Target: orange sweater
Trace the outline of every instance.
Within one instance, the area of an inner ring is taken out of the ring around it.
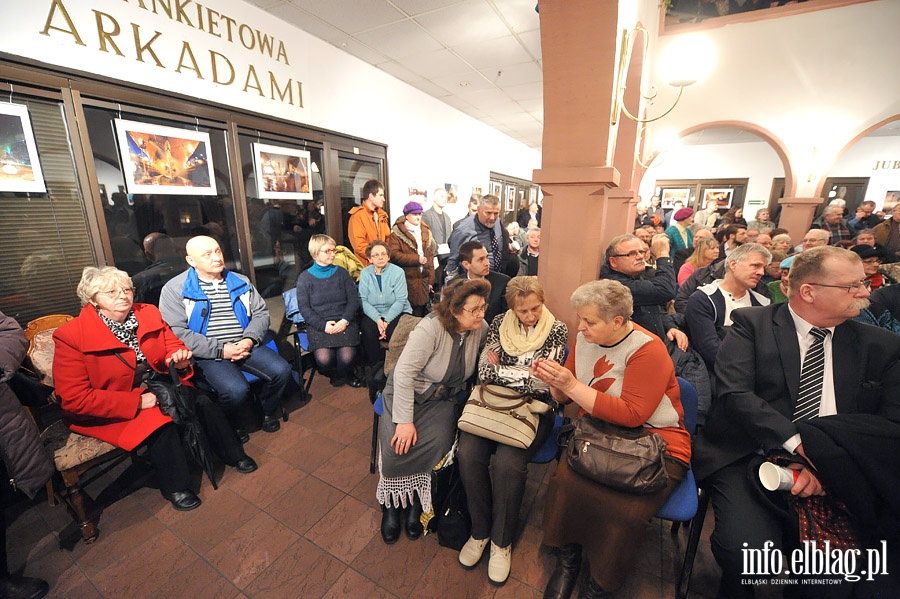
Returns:
[[[566,366],[580,381],[597,390],[596,399],[590,415],[615,424],[630,427],[645,425],[654,429],[668,444],[665,452],[690,464],[691,450],[690,436],[685,428],[679,388],[672,361],[662,340],[635,323],[633,332],[615,346],[606,347],[590,343],[579,332],[574,351],[569,355]]]

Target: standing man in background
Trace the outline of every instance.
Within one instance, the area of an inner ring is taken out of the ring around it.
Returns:
[[[385,190],[383,184],[374,178],[365,183],[362,189],[362,204],[349,210],[350,218],[348,224],[348,239],[355,254],[365,267],[369,265],[369,261],[366,255],[366,248],[371,241],[378,240],[387,241],[390,236],[390,227],[389,218],[383,207],[385,203]]]
[[[434,287],[437,291],[443,282],[445,268],[450,255],[449,238],[452,231],[451,217],[443,210],[447,203],[447,192],[442,188],[438,188],[433,191],[432,206],[422,214],[423,221],[431,230],[432,238],[437,245],[436,255],[438,262],[435,269]]]

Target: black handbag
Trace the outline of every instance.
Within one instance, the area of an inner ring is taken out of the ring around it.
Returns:
[[[665,488],[668,483],[668,477],[665,466],[665,449],[667,445],[660,435],[645,427],[628,428],[616,425],[586,415],[578,418],[561,429],[560,435],[569,435],[566,445],[566,455],[567,463],[573,471],[596,482],[620,491],[636,494],[651,494]]]
[[[433,473],[432,482],[432,503],[435,514],[428,524],[429,532],[436,532],[438,536],[439,545],[459,551],[468,540],[471,529],[471,519],[468,512],[466,495],[459,472],[458,464],[455,462]]]
[[[54,391],[53,387],[46,385],[40,381],[37,375],[26,370],[20,369],[14,372],[7,383],[9,387],[23,405],[30,407],[38,408],[47,404],[48,399]]]

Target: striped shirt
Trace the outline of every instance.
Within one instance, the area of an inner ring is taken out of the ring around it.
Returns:
[[[211,302],[211,311],[207,329],[206,336],[217,340],[223,343],[232,343],[242,340],[244,330],[234,313],[227,287],[224,280],[209,282],[199,279],[201,289]]]

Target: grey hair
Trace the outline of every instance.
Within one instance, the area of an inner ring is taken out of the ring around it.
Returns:
[[[609,244],[605,253],[606,259],[608,261],[612,254],[618,251],[618,246],[623,243],[635,239],[639,239],[637,236],[631,233],[627,233],[615,237],[611,240]]]
[[[772,240],[773,245],[782,241],[787,241],[788,243],[793,245],[793,244],[789,235],[787,234],[780,234],[773,237]]]
[[[605,279],[586,283],[577,288],[571,296],[571,304],[576,309],[587,306],[594,306],[599,317],[606,322],[611,322],[615,317],[620,316],[626,321],[630,320],[633,312],[633,300],[630,290],[618,281]]]
[[[483,206],[487,205],[492,206],[499,206],[501,202],[500,203],[500,198],[494,195],[488,194],[482,196],[479,200],[479,206]]]
[[[771,261],[771,252],[761,245],[757,243],[745,243],[732,250],[727,258],[728,262],[742,262],[748,259],[751,254],[757,253],[763,256],[767,264]]]
[[[76,289],[76,293],[80,300],[82,306],[89,304],[91,299],[99,292],[114,286],[118,286],[122,288],[129,288],[133,287],[132,281],[130,277],[126,272],[111,266],[107,266],[100,268],[90,266],[84,268],[81,279]]]

